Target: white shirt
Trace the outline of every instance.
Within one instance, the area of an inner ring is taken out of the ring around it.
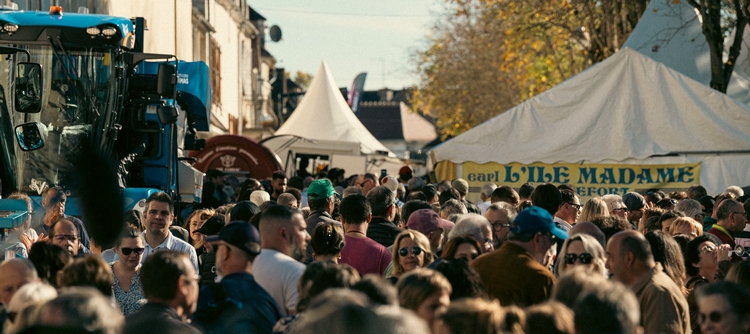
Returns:
[[[483,216],[484,216],[486,212],[486,211],[491,204],[489,198],[488,200],[484,202],[480,202],[476,204],[479,209],[480,209],[482,217]]]
[[[188,254],[190,260],[193,264],[197,273],[199,269],[198,266],[198,261],[196,252],[193,246],[186,242],[175,237],[169,232],[168,235],[164,242],[155,248],[151,247],[146,240],[145,235],[145,230],[142,235],[145,245],[145,249],[142,257],[141,264],[145,261],[146,258],[157,251],[164,250],[171,250],[181,252]]]
[[[263,248],[252,264],[252,272],[256,282],[272,296],[281,310],[283,317],[288,316],[290,311],[295,312],[299,297],[297,286],[300,278],[306,269],[305,265],[282,253],[272,249]]]

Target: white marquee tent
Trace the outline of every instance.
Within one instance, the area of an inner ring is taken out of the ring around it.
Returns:
[[[701,184],[714,194],[723,191],[729,184],[750,185],[750,111],[749,107],[629,48],[624,48],[611,57],[556,86],[530,99],[433,149],[429,154],[433,163],[448,161],[457,164],[457,170],[464,162],[509,164],[514,162],[525,164],[541,162],[644,164],[701,163]]]
[[[323,60],[304,97],[289,119],[276,131],[274,135],[282,135],[286,134],[299,136],[311,140],[318,140],[359,143],[363,154],[375,154],[379,151],[386,152],[391,156],[395,156],[367,130],[352,111],[339,90],[325,61]]]

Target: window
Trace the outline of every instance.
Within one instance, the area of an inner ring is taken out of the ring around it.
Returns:
[[[221,53],[219,45],[217,41],[213,38],[211,38],[210,43],[210,79],[212,87],[212,97],[213,103],[217,105],[221,105]]]

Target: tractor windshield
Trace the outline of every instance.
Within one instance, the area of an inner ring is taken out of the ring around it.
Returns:
[[[87,143],[99,150],[105,150],[112,145],[108,142],[111,128],[115,122],[115,105],[118,94],[118,84],[113,72],[113,52],[108,50],[85,48],[71,48],[49,45],[13,45],[29,51],[31,57],[28,61],[41,64],[43,75],[43,95],[41,113],[21,113],[14,110],[14,86],[15,64],[20,61],[26,61],[26,54],[20,53],[0,58],[0,123],[2,134],[3,167],[8,175],[14,176],[14,189],[33,195],[39,195],[46,185],[65,184],[69,177],[73,161],[83,144]],[[15,138],[14,126],[33,122],[39,125],[44,145],[41,149],[25,152],[20,149]]]

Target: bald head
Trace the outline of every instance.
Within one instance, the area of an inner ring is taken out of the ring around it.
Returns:
[[[39,281],[38,275],[32,262],[26,259],[18,258],[7,260],[0,264],[0,302],[7,307],[11,299],[17,290],[24,285],[31,282]]]
[[[646,263],[650,261],[653,262],[653,257],[650,245],[644,235],[639,232],[633,230],[617,232],[610,240],[611,243],[617,236],[621,253],[633,253],[636,260]]]
[[[606,238],[603,232],[599,228],[599,227],[594,224],[590,222],[581,222],[574,225],[569,232],[569,236],[572,236],[576,234],[586,234],[591,236],[595,238],[601,245],[603,249],[606,249]]]

